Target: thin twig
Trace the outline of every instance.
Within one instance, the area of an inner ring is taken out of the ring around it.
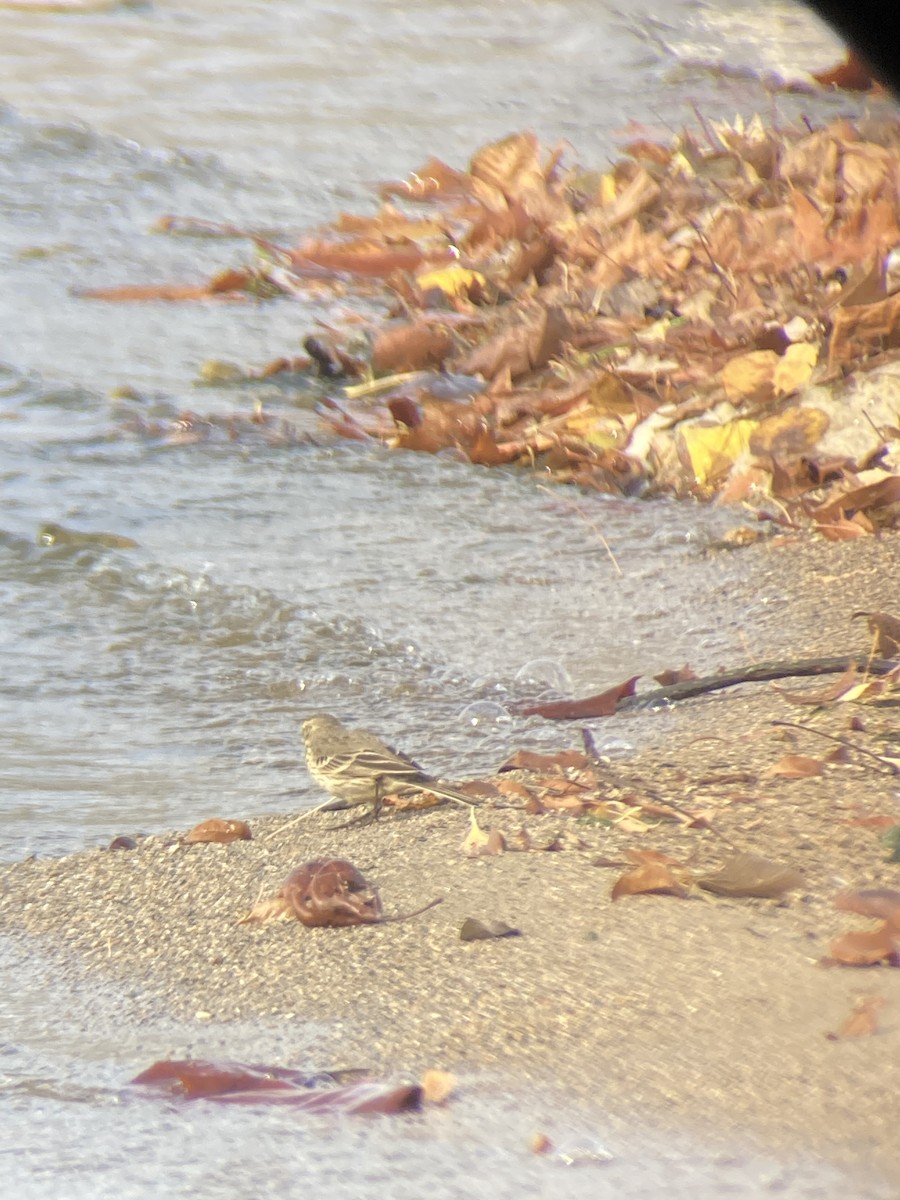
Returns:
[[[774,726],[792,728],[804,732],[809,732],[838,744],[849,750],[874,759],[882,765],[887,767],[890,773],[894,775],[900,774],[900,768],[889,759],[865,748],[857,745],[847,739],[817,729],[811,726],[805,726],[794,722],[779,720],[774,720],[770,722]]]
[[[561,496],[544,485],[539,484],[537,488],[558,500],[577,514],[597,536],[607,553],[617,574],[623,578],[623,573],[609,544],[602,532],[591,518],[586,514],[582,508],[569,498]]]
[[[722,280],[733,299],[737,302],[738,298],[737,292],[735,288],[724,269],[716,262],[711,252],[707,237],[695,221],[691,220],[689,223],[696,233],[714,271]]]

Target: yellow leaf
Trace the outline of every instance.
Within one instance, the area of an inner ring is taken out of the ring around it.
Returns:
[[[621,446],[627,435],[637,422],[637,415],[631,393],[624,383],[613,374],[601,371],[592,381],[579,405],[566,418],[563,428],[586,442],[599,447],[609,449]]]
[[[759,423],[748,419],[739,419],[722,425],[692,425],[681,428],[678,434],[690,460],[690,466],[698,483],[705,485],[713,484],[727,476],[736,461],[748,451],[750,438]]]
[[[613,173],[606,173],[601,177],[599,191],[599,203],[604,206],[610,205],[616,199],[616,185]]]
[[[416,276],[416,282],[420,290],[424,292],[437,288],[450,298],[468,298],[473,291],[479,290],[485,286],[486,282],[485,278],[480,272],[465,268],[456,263],[449,266],[424,273]]]
[[[776,396],[787,394],[800,388],[808,382],[818,359],[819,348],[811,343],[801,342],[789,345],[775,367],[773,375],[773,383]]]
[[[826,414],[819,409],[803,406],[791,406],[785,412],[763,418],[750,440],[750,450],[757,455],[769,455],[780,460],[795,459],[810,452],[828,429],[829,420]]]
[[[734,403],[746,400],[763,401],[774,396],[774,374],[780,357],[772,350],[751,351],[731,359],[722,370],[721,378],[728,400]]]

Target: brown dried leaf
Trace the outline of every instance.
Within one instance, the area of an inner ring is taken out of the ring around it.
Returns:
[[[533,791],[524,784],[518,780],[507,778],[502,778],[497,785],[497,791],[500,795],[521,800],[526,803],[533,799],[534,795]]]
[[[878,1013],[885,1003],[884,996],[869,995],[861,997],[855,1002],[853,1010],[837,1031],[827,1033],[826,1037],[833,1041],[859,1037],[870,1036],[878,1032]]]
[[[545,811],[567,812],[570,816],[578,816],[585,812],[586,804],[582,794],[575,791],[561,793],[548,789],[540,791],[540,798],[542,806]]]
[[[804,878],[801,872],[795,868],[773,861],[746,851],[730,857],[715,874],[696,879],[700,887],[715,894],[736,897],[776,898],[793,889],[803,886]]]
[[[730,360],[722,370],[721,379],[727,397],[732,404],[740,404],[745,402],[764,403],[772,399],[775,393],[773,378],[779,355],[770,350],[759,350],[738,356]]]
[[[480,828],[473,808],[470,813],[470,828],[461,845],[462,852],[468,857],[482,857],[495,856],[503,853],[506,849],[506,841],[501,831],[497,830],[485,831]]]
[[[824,766],[821,760],[798,754],[789,754],[783,756],[779,761],[768,769],[766,774],[771,777],[780,777],[791,779],[816,777],[824,774]]]
[[[521,936],[521,930],[498,920],[484,920],[470,917],[465,919],[460,929],[460,940],[465,942]]]
[[[562,308],[541,307],[531,315],[521,312],[518,320],[477,347],[456,364],[456,370],[468,375],[480,375],[489,381],[507,370],[513,380],[533,370],[546,366],[550,359],[559,356],[563,339],[570,329],[567,318]]]
[[[750,434],[749,447],[753,454],[761,457],[766,455],[780,462],[790,462],[810,453],[829,428],[829,419],[825,413],[813,407],[798,406],[789,408],[781,413],[765,417]]]
[[[881,86],[869,66],[853,49],[847,51],[844,59],[833,67],[821,72],[813,73],[812,78],[824,87],[829,87],[852,91],[863,91],[880,90]]]
[[[372,350],[372,368],[377,374],[409,372],[440,367],[454,348],[453,338],[447,329],[430,321],[421,320],[413,323],[402,323],[384,326],[376,337]]]
[[[191,1099],[207,1097],[234,1091],[243,1092],[276,1090],[305,1085],[308,1077],[296,1069],[202,1060],[159,1060],[131,1080],[132,1084],[158,1087],[173,1095]]]
[[[208,284],[201,285],[127,285],[108,287],[78,289],[77,294],[82,298],[99,300],[109,302],[140,302],[155,301],[178,302],[197,300],[208,300],[213,294]]]
[[[829,947],[829,956],[823,961],[825,965],[871,966],[884,961],[893,966],[900,965],[896,940],[896,934],[885,921],[876,930],[847,932],[832,941]]]
[[[689,894],[689,890],[683,881],[683,871],[676,874],[670,865],[660,862],[645,862],[622,875],[616,882],[611,893],[611,898],[614,902],[625,895],[658,894],[670,895],[682,898]]]
[[[871,514],[872,510],[877,510],[900,505],[900,475],[887,475],[875,483],[844,492],[833,500],[815,510],[812,515],[818,524],[836,521],[842,516],[848,517],[861,512]]]
[[[250,840],[252,836],[249,825],[245,821],[237,820],[230,820],[214,818],[203,822],[197,825],[184,836],[183,840],[185,844],[207,843],[228,843],[238,840]]]
[[[878,656],[885,659],[891,659],[900,655],[900,618],[887,613],[878,611],[868,612],[861,611],[852,614],[853,619],[862,616],[866,616],[868,629],[875,639],[875,651]]]
[[[412,243],[403,245],[386,245],[371,238],[340,242],[306,241],[291,252],[291,266],[296,271],[310,266],[341,274],[359,275],[363,277],[386,278],[395,272],[414,271],[428,261],[452,261],[453,256],[446,250],[426,255],[420,247]]]
[[[682,682],[693,680],[697,678],[696,674],[687,663],[681,669],[668,669],[652,677],[663,687],[669,686]]]
[[[559,751],[554,754],[544,754],[520,748],[498,769],[502,772],[520,769],[535,771],[549,771],[555,768],[562,772],[571,769],[581,770],[589,766],[591,761],[583,752],[571,749]]]
[[[858,675],[855,665],[851,664],[844,673],[835,680],[822,686],[802,692],[797,692],[782,687],[776,684],[771,685],[773,689],[792,703],[803,705],[822,705],[835,701],[845,694],[856,683]]]
[[[640,676],[636,675],[602,693],[578,700],[554,701],[523,707],[520,711],[523,716],[539,715],[549,719],[574,719],[610,716],[616,712],[620,700],[635,693],[635,685]]]
[[[841,307],[835,311],[829,346],[828,365],[829,371],[836,371],[842,364],[866,357],[889,347],[900,345],[900,295],[896,294],[872,304]]]
[[[305,863],[290,873],[276,897],[259,902],[239,923],[265,922],[295,916],[302,924],[312,927],[341,927],[377,923],[382,920],[382,907],[377,891],[369,885],[360,871],[345,859],[321,859]]]

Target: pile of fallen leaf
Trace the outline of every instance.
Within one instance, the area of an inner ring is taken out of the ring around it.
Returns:
[[[761,121],[704,124],[702,137],[683,132],[670,146],[635,140],[609,171],[564,167],[561,147],[545,153],[533,134],[516,134],[478,150],[465,172],[432,158],[407,180],[381,185],[382,206],[374,216],[341,215],[332,226],[288,249],[255,237],[261,255],[255,266],[226,272],[201,288],[99,289],[84,294],[107,299],[275,296],[342,298],[345,317],[306,339],[307,358],[278,360],[259,374],[306,370],[328,381],[322,417],[337,434],[433,453],[450,451],[476,464],[525,464],[561,480],[623,494],[669,493],[747,501],[759,515],[786,526],[812,524],[830,538],[853,537],[895,524],[900,503],[896,425],[857,412],[855,425],[872,431],[863,451],[827,434],[837,408],[822,386],[897,358],[900,332],[900,123],[888,112],[860,122],[838,121],[820,130],[766,128]],[[195,232],[196,223],[168,219],[169,232]]]

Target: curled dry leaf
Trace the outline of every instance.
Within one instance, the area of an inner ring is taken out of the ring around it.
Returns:
[[[523,706],[520,710],[522,716],[539,715],[548,719],[570,719],[593,718],[614,715],[620,701],[625,697],[634,695],[636,683],[640,676],[636,675],[602,693],[577,700],[554,701],[535,705]]]
[[[436,899],[418,909],[404,915],[384,916],[378,892],[354,865],[346,860],[322,859],[308,862],[292,871],[275,897],[258,902],[237,924],[264,923],[294,917],[308,927],[342,927],[398,921],[417,915],[441,903],[443,898]]]
[[[715,894],[734,897],[778,898],[790,890],[803,886],[804,878],[801,872],[795,868],[772,861],[752,853],[739,853],[729,858],[715,874],[696,879],[700,887]]]
[[[244,821],[213,818],[201,823],[196,826],[185,835],[183,840],[185,844],[210,843],[228,843],[238,840],[250,840],[252,835],[249,825]]]
[[[665,687],[697,678],[696,674],[686,662],[680,669],[667,669],[660,673],[654,676],[655,681],[661,685],[659,686]]]
[[[382,919],[382,906],[377,892],[354,865],[343,859],[322,859],[308,862],[292,871],[275,897],[258,903],[239,923],[266,922],[294,916],[306,926],[348,926],[377,923]]]
[[[663,862],[647,861],[624,873],[615,883],[610,894],[613,901],[629,895],[654,894],[670,895],[683,898],[689,894],[689,889],[685,881],[689,876],[684,869],[677,870],[672,865]]]
[[[522,801],[527,806],[529,802],[535,799],[533,791],[520,781],[509,778],[502,778],[497,785],[497,790],[500,795],[505,797]]]
[[[484,857],[493,856],[503,853],[506,848],[506,841],[503,834],[499,830],[483,831],[478,824],[474,808],[470,812],[470,828],[460,847],[467,857]]]
[[[414,1085],[392,1085],[377,1083],[359,1083],[333,1089],[308,1091],[282,1089],[265,1092],[261,1095],[257,1092],[232,1092],[210,1097],[213,1102],[229,1104],[275,1104],[311,1112],[354,1115],[389,1115],[418,1110],[422,1103],[421,1087]]]
[[[306,1074],[292,1068],[270,1067],[253,1064],[242,1064],[225,1061],[215,1062],[204,1060],[160,1060],[131,1080],[131,1084],[157,1087],[174,1095],[191,1099],[234,1091],[268,1090],[289,1086],[303,1086],[307,1078]]]
[[[876,611],[870,612],[860,611],[852,614],[853,619],[863,616],[867,618],[867,626],[875,641],[875,653],[880,657],[886,659],[892,659],[900,655],[900,618],[884,612]]]
[[[394,1085],[377,1082],[366,1082],[328,1088],[321,1087],[322,1073],[311,1078],[293,1069],[212,1062],[201,1060],[164,1060],[156,1063],[131,1081],[133,1085],[150,1086],[187,1099],[204,1098],[224,1103],[286,1105],[308,1111],[341,1114],[391,1114],[420,1108],[423,1097],[423,1088],[413,1085]]]
[[[815,509],[812,515],[819,526],[825,526],[837,522],[863,516],[867,519],[870,529],[880,524],[892,524],[900,501],[900,476],[886,475],[875,483],[844,492],[834,499]],[[896,298],[900,315],[900,294]]]
[[[827,965],[867,966],[885,962],[892,966],[900,966],[900,892],[890,889],[860,889],[842,892],[835,899],[835,907],[840,910],[878,919],[881,923],[873,930],[848,932],[833,940],[829,948],[829,956],[822,962]]]

